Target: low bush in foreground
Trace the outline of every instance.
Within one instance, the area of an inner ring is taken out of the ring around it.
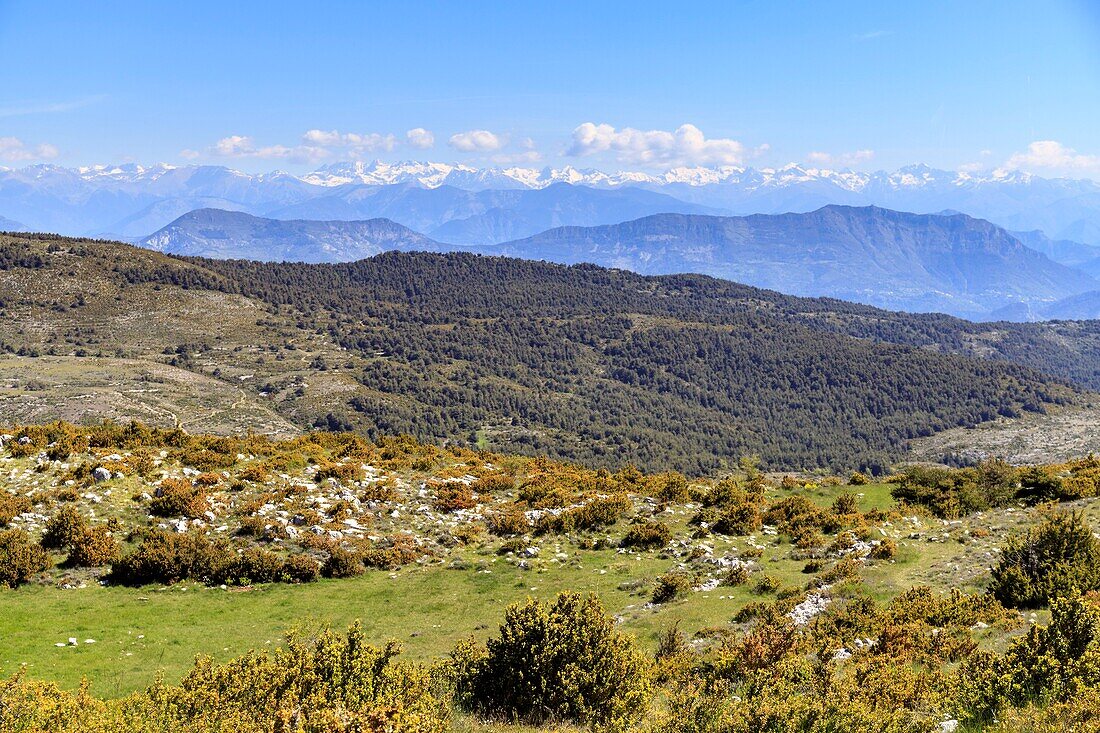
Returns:
[[[91,697],[85,689],[70,694],[51,684],[28,681],[20,673],[0,682],[0,730],[22,733],[164,733],[175,730],[190,733],[414,733],[442,733],[447,727],[447,708],[433,693],[430,674],[424,667],[398,661],[398,646],[375,647],[367,644],[357,623],[342,636],[326,630],[314,635],[300,633],[292,635],[283,649],[254,652],[220,665],[207,658],[200,658],[178,686],[157,683],[145,691],[120,700],[101,701]]]
[[[25,531],[15,529],[0,532],[0,584],[13,588],[25,582],[38,573],[45,571],[49,566],[49,558],[46,552],[31,540]]]
[[[633,639],[616,630],[614,620],[605,612],[596,597],[565,592],[550,605],[534,600],[509,607],[498,636],[489,640],[484,648],[471,642],[460,647],[452,654],[459,700],[483,715],[538,724],[549,722],[575,722],[621,729],[639,718],[645,712],[649,691],[650,666]]]
[[[1040,525],[1010,538],[1002,549],[998,563],[993,569],[990,591],[1005,606],[1020,608],[1034,608],[1044,606],[1057,596],[1067,596],[1100,588],[1100,543],[1080,512],[1054,512]]]

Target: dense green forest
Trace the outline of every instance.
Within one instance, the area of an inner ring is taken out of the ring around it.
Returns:
[[[258,397],[300,426],[358,430],[372,437],[406,432],[421,439],[557,457],[597,466],[635,465],[703,474],[755,453],[767,467],[883,470],[903,455],[908,439],[1087,398],[1079,388],[1096,386],[1096,323],[975,324],[944,316],[893,313],[834,300],[796,298],[697,275],[648,277],[586,265],[570,266],[466,254],[391,254],[335,266],[172,258],[123,245],[34,235],[10,237],[0,248],[0,308],[11,326],[9,351],[150,358],[227,380]],[[201,298],[201,310],[180,316],[162,306],[188,295]],[[319,396],[312,384],[330,372],[342,381]],[[320,352],[286,352],[305,339],[330,345]],[[277,354],[272,358],[235,358],[242,349]],[[240,295],[261,306],[252,316],[240,310]],[[256,382],[239,382],[260,368]],[[242,368],[226,374],[227,360]],[[27,289],[30,281],[55,285]]]
[[[243,292],[272,302],[333,309],[350,314],[364,312],[360,299],[425,310],[434,319],[505,317],[510,313],[555,317],[628,313],[664,316],[687,322],[731,325],[736,317],[748,312],[773,316],[814,330],[943,352],[1003,360],[1032,368],[1090,389],[1100,389],[1100,321],[1058,321],[1038,323],[976,323],[942,314],[895,312],[828,298],[802,298],[694,274],[649,277],[587,265],[568,267],[539,262],[461,254],[390,253],[364,261],[326,267],[198,259],[190,261],[231,278]],[[455,287],[471,283],[475,288]]]
[[[363,429],[371,436],[404,432],[435,440],[464,436],[475,442],[483,429],[512,448],[596,464],[634,463],[703,472],[743,454],[757,454],[771,466],[882,468],[899,455],[906,440],[954,426],[971,424],[1066,400],[1071,391],[1025,368],[909,348],[930,341],[955,350],[968,336],[955,319],[899,316],[835,301],[807,301],[699,276],[646,277],[589,266],[570,267],[472,255],[388,254],[355,263],[329,266],[189,260],[203,270],[121,268],[130,282],[154,281],[244,294],[299,314],[299,326],[321,329],[347,350],[369,358],[358,377],[365,390],[349,398],[347,412],[327,417],[325,427]],[[847,338],[849,330],[867,338]]]

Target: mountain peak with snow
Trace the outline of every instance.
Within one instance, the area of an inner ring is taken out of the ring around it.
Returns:
[[[519,166],[477,167],[468,164],[410,160],[393,162],[352,160],[330,163],[304,175],[278,171],[256,174],[216,165],[188,165],[121,163],[68,168],[52,164],[36,164],[17,169],[0,169],[0,214],[36,230],[85,235],[132,237],[144,236],[194,208],[233,210],[264,216],[291,210],[310,215],[326,211],[325,218],[340,218],[339,211],[361,208],[359,200],[394,184],[434,194],[409,196],[384,213],[398,221],[415,221],[427,211],[468,210],[467,216],[503,217],[500,208],[514,205],[511,194],[567,185],[611,193],[639,189],[671,197],[673,202],[730,214],[806,212],[827,204],[876,205],[904,211],[927,212],[954,209],[995,222],[1013,231],[1043,230],[1051,238],[1100,245],[1100,183],[1091,180],[1049,179],[1012,169],[950,171],[919,164],[888,171],[869,172],[793,163],[777,167],[673,165],[663,172],[625,169],[614,172],[570,166],[536,168]],[[593,214],[613,205],[610,198],[574,196],[569,205]],[[566,211],[557,223],[581,214]],[[466,194],[491,193],[476,200]]]

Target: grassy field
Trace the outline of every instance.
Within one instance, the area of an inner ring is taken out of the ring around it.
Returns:
[[[757,594],[752,584],[706,588],[705,581],[718,576],[707,558],[759,555],[753,562],[753,575],[764,573],[777,579],[781,588],[804,588],[812,578],[789,539],[766,528],[747,537],[699,536],[688,521],[700,507],[690,502],[657,506],[638,495],[631,516],[655,517],[671,529],[674,540],[663,550],[627,551],[615,547],[631,521],[628,516],[599,532],[531,537],[527,553],[501,553],[501,541],[487,536],[395,570],[371,570],[359,577],[298,585],[276,584],[224,588],[191,582],[135,588],[100,585],[94,573],[64,573],[51,580],[0,593],[0,668],[9,673],[24,664],[30,675],[74,688],[87,676],[97,696],[118,696],[149,685],[160,672],[170,681],[178,680],[199,653],[225,659],[281,642],[285,633],[295,626],[325,624],[341,627],[359,618],[372,642],[399,641],[410,658],[428,660],[444,657],[465,636],[484,638],[495,630],[508,604],[530,597],[547,599],[566,589],[596,593],[624,627],[652,650],[660,633],[675,624],[689,634],[705,640],[710,629],[727,627],[738,610],[752,601],[774,599],[774,593]],[[993,552],[1008,531],[1034,521],[1034,511],[992,511],[952,523],[911,515],[880,523],[874,534],[896,539],[900,548],[894,561],[870,563],[861,574],[864,591],[883,601],[911,585],[926,584],[939,589],[977,590],[984,584]],[[849,486],[820,483],[783,487],[776,479],[767,493],[770,502],[800,494],[825,509],[843,492],[855,493],[861,511],[892,509],[889,484]],[[83,507],[103,522],[112,516],[130,526],[145,523],[145,511],[129,497],[141,489],[141,478],[129,476],[97,504]],[[692,573],[700,585],[682,599],[660,604],[650,603],[655,578],[677,568]],[[420,494],[390,504],[408,516],[393,518],[382,512],[374,521],[379,531],[403,528],[426,537],[438,516],[413,519]],[[6,477],[30,493],[47,491],[61,476],[32,470],[28,462],[5,458]],[[411,494],[426,475],[406,470],[395,473]],[[592,538],[605,538],[610,547],[589,550]],[[231,521],[232,512],[212,504]]]

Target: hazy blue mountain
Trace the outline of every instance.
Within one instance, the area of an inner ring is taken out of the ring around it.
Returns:
[[[351,163],[336,163],[299,177],[282,172],[253,175],[218,166],[124,165],[72,169],[51,165],[34,165],[19,169],[0,169],[0,211],[31,229],[77,235],[112,234],[134,240],[162,227],[186,211],[206,207],[245,211],[258,216],[331,220],[387,217],[438,239],[442,233],[469,243],[490,241],[491,237],[520,238],[556,224],[599,225],[655,213],[734,214],[808,212],[829,204],[876,205],[897,210],[931,212],[952,209],[993,222],[1013,232],[1039,230],[1052,239],[1100,245],[1100,183],[1088,180],[1046,179],[1020,172],[998,171],[979,175],[914,166],[870,173],[791,166],[757,169],[734,166],[677,168],[664,172],[607,172],[573,169],[481,168],[441,163]],[[554,219],[554,214],[534,211],[532,201],[546,201],[526,195],[558,186],[621,194],[623,198],[594,196],[562,206],[561,217],[578,208],[577,219]],[[670,197],[663,200],[641,198],[643,192]],[[437,234],[446,223],[471,219]]]
[[[934,169],[924,165],[907,166],[893,172],[881,171],[871,173],[825,170],[792,165],[777,169],[728,168],[700,179],[680,177],[666,180],[642,181],[637,184],[678,198],[725,210],[733,214],[807,212],[826,204],[873,205],[903,211],[938,212],[948,208],[991,221],[1011,231],[1042,230],[1048,237],[1100,245],[1100,183],[1091,180],[1047,179],[1017,171],[996,171],[982,176]]]
[[[606,190],[558,182],[541,189],[523,189],[466,191],[447,185],[427,189],[412,182],[383,186],[343,186],[331,195],[302,202],[272,211],[272,218],[337,219],[389,218],[441,241],[459,244],[490,244],[527,236],[555,227],[568,225],[587,226],[615,223],[656,213],[719,213],[699,205],[689,204],[663,194],[632,187]]]
[[[811,213],[730,217],[661,214],[612,226],[560,228],[488,249],[505,255],[565,263],[587,262],[649,274],[697,272],[795,295],[836,297],[888,308],[915,311],[939,311],[979,319],[1009,305],[1047,303],[1096,288],[1097,281],[1028,248],[1004,230],[988,222],[963,215],[919,215],[871,207],[826,206]]]
[[[0,216],[0,231],[7,231],[12,232],[25,231],[25,227],[21,223],[5,217]]]
[[[1039,311],[1037,320],[1089,320],[1100,319],[1100,290],[1095,290],[1068,297],[1045,306]]]
[[[249,212],[249,207],[235,201],[212,197],[188,197],[184,198],[172,198],[157,200],[141,210],[110,225],[109,229],[97,234],[106,238],[115,238],[127,241],[134,241],[148,237],[150,231],[156,231],[164,226],[166,222],[171,222],[192,211],[207,209],[230,211]]]
[[[1056,240],[1052,239],[1039,230],[1034,230],[1025,232],[1009,232],[1028,247],[1045,255],[1056,262],[1072,267],[1078,268],[1100,258],[1100,246],[1086,244],[1066,239]]]
[[[128,165],[73,169],[52,165],[34,165],[21,169],[0,169],[0,210],[22,222],[30,230],[76,235],[113,235],[132,239],[144,236],[162,227],[186,211],[211,205],[225,209],[240,209],[258,213],[274,206],[283,206],[329,189],[314,186],[294,176],[280,172],[252,175],[218,166],[144,166]],[[155,207],[174,200],[161,212]]]
[[[187,213],[159,231],[139,242],[142,246],[167,253],[225,259],[245,259],[265,261],[291,261],[315,263],[354,261],[392,250],[414,250],[439,251],[439,245],[426,237],[388,219],[374,219],[363,221],[317,221],[264,219],[241,212],[233,212],[214,209],[201,209]]]

